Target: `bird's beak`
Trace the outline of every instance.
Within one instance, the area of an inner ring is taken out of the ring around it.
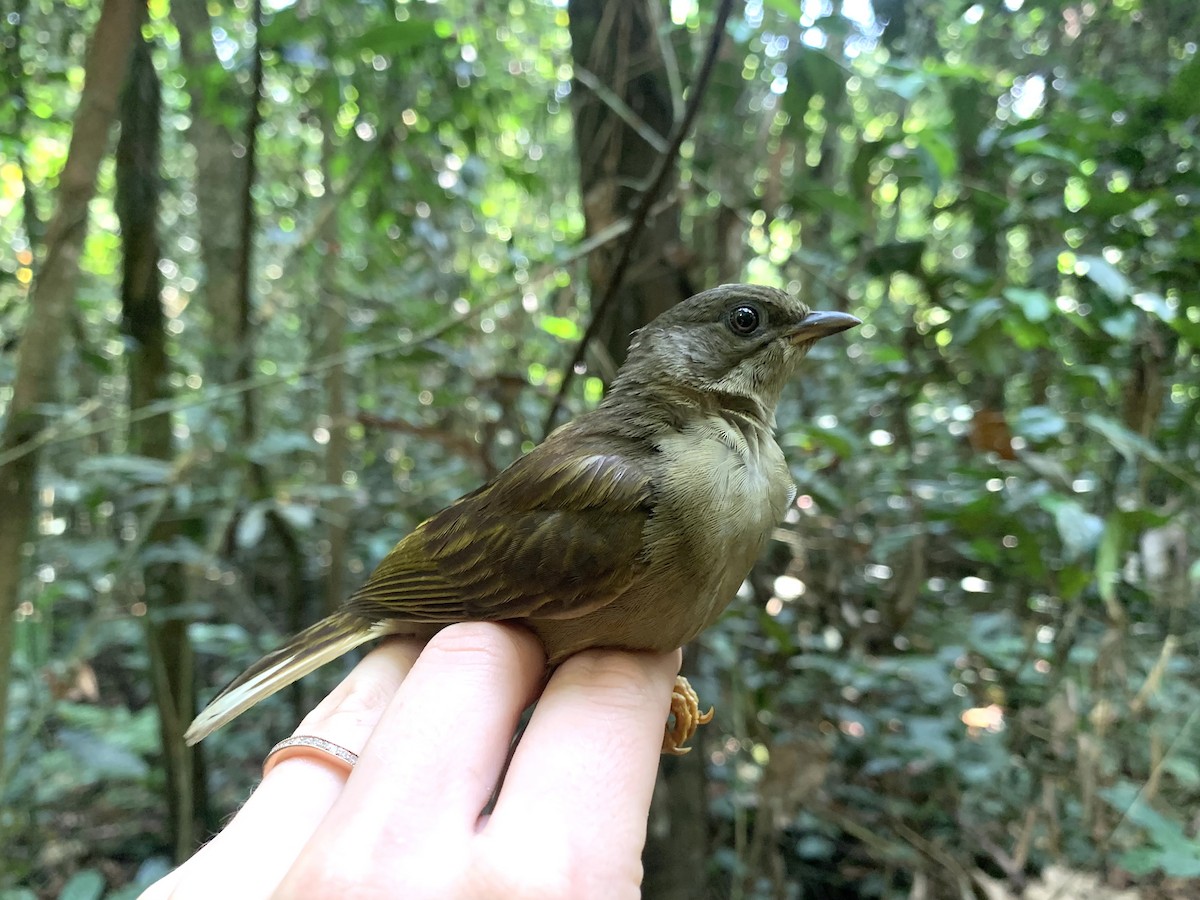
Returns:
[[[862,324],[860,319],[847,313],[836,311],[811,311],[799,324],[789,337],[792,343],[799,344],[812,341],[832,335]]]

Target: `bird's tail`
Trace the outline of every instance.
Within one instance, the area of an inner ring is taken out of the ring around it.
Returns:
[[[296,635],[282,647],[259,660],[223,689],[192,722],[185,734],[187,745],[195,744],[257,703],[325,664],[366,642],[389,631],[386,624],[375,623],[353,614],[335,613]]]

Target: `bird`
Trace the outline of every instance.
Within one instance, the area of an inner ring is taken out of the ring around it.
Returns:
[[[268,696],[363,643],[387,635],[430,636],[445,625],[466,621],[521,622],[541,639],[551,668],[580,650],[596,647],[666,652],[684,645],[717,620],[735,595],[797,493],[789,468],[775,437],[775,411],[782,391],[815,341],[862,323],[844,311],[813,311],[797,297],[775,287],[731,283],[703,291],[675,305],[634,333],[624,362],[599,405],[561,426],[490,481],[428,518],[398,542],[339,610],[299,633],[238,676],[201,711],[184,734],[193,745]],[[697,727],[710,719],[685,677],[678,677],[664,734],[663,753],[684,753]]]

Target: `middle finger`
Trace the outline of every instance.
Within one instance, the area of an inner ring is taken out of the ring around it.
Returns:
[[[462,846],[474,833],[477,820],[499,777],[520,712],[533,700],[545,670],[544,654],[536,637],[523,629],[490,623],[463,623],[447,627],[431,639],[370,738],[349,782],[283,884],[281,896],[311,896],[323,893],[313,888],[321,885],[329,896],[342,876],[348,885],[361,877],[358,867],[363,860],[385,858],[396,867]]]

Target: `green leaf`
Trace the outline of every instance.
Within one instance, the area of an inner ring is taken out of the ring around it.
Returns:
[[[247,459],[265,464],[278,462],[283,455],[300,452],[311,453],[317,445],[310,431],[282,430],[277,429],[269,432],[246,449]]]
[[[1039,323],[1049,319],[1054,310],[1054,304],[1044,292],[1036,290],[1014,287],[1010,287],[1003,290],[1002,295],[1020,309],[1028,321],[1032,323]]]
[[[784,446],[799,447],[808,450],[823,446],[827,447],[836,455],[843,458],[851,458],[859,444],[854,432],[840,426],[829,428],[823,428],[811,421],[799,423],[785,432],[781,439]]]
[[[94,869],[84,869],[75,873],[64,886],[58,896],[59,900],[98,900],[103,895],[106,885],[106,880],[100,872]]]
[[[587,377],[584,382],[584,390],[585,400],[590,404],[598,403],[602,399],[604,392],[604,384],[601,378],[595,377]]]
[[[932,759],[942,762],[948,762],[954,758],[957,747],[956,743],[950,738],[950,719],[934,716],[909,716],[904,721],[905,733],[911,740],[918,757],[922,759]]]
[[[1140,435],[1128,429],[1120,423],[1094,413],[1085,414],[1083,421],[1085,425],[1108,440],[1112,447],[1120,453],[1126,460],[1133,462],[1139,457],[1161,464],[1164,460],[1159,449]]]
[[[305,504],[285,503],[277,505],[278,514],[293,527],[299,530],[306,530],[312,527],[315,520],[315,511],[313,507]]]
[[[1067,148],[1042,140],[1025,140],[1014,143],[1013,151],[1024,156],[1038,156],[1065,163],[1073,168],[1077,168],[1080,162],[1078,154]]]
[[[781,650],[791,654],[796,645],[792,635],[792,630],[786,627],[775,618],[767,614],[765,610],[761,610],[757,622],[758,627],[763,633],[774,641]]]
[[[813,96],[820,95],[824,98],[824,116],[828,119],[834,119],[845,95],[846,83],[851,74],[826,53],[812,47],[801,47],[797,57],[787,69],[788,87],[782,99],[782,108],[791,118],[793,127],[801,130],[805,129],[804,119]]]
[[[305,13],[302,4],[296,4],[273,13],[264,25],[262,39],[263,46],[278,47],[284,44],[314,39],[318,39],[322,36],[323,24],[320,16]]]
[[[793,63],[788,69],[787,89],[784,94],[781,103],[783,111],[790,117],[792,130],[803,133],[806,128],[804,119],[815,90],[807,71],[802,65],[802,58]]]
[[[1101,797],[1127,820],[1144,829],[1158,845],[1175,842],[1178,824],[1168,819],[1148,804],[1142,796],[1138,787],[1127,779],[1099,791]]]
[[[1173,754],[1166,757],[1163,763],[1164,770],[1183,786],[1192,789],[1200,786],[1200,765],[1196,761],[1177,754]]]
[[[1104,529],[1096,555],[1095,570],[1098,590],[1103,601],[1108,605],[1116,601],[1116,587],[1120,577],[1120,556],[1124,541],[1124,519],[1120,513],[1114,513],[1109,516],[1104,525]]]
[[[1119,865],[1135,876],[1148,876],[1156,870],[1161,851],[1157,848],[1139,848],[1123,853],[1119,858]]]
[[[1015,432],[1034,442],[1043,442],[1059,435],[1066,429],[1066,421],[1059,413],[1047,406],[1033,406],[1022,409],[1013,419],[1013,428]]]
[[[877,78],[877,86],[884,90],[892,92],[905,101],[912,101],[923,92],[932,81],[919,72],[907,72],[903,74],[880,74]]]
[[[1134,305],[1167,324],[1194,347],[1200,347],[1200,325],[1189,320],[1186,315],[1181,315],[1169,305],[1163,296],[1155,292],[1138,292],[1131,297]]]
[[[569,318],[548,315],[541,317],[538,327],[563,341],[578,341],[582,336],[582,332],[577,323]]]
[[[958,168],[957,155],[948,135],[931,129],[920,132],[918,136],[918,157],[922,159],[922,171],[932,191],[940,187],[941,181],[954,175]]]
[[[967,343],[978,337],[984,330],[988,326],[995,322],[1003,312],[1003,306],[1000,298],[990,297],[974,302],[961,318],[961,324],[956,325],[953,329],[954,337],[956,342]]]
[[[1200,875],[1200,843],[1187,835],[1181,822],[1165,815],[1150,806],[1131,782],[1123,781],[1099,791],[1100,796],[1128,821],[1142,829],[1153,846],[1136,848],[1123,855],[1121,864],[1132,872],[1148,873],[1156,869],[1172,878],[1194,878]]]
[[[862,203],[852,197],[832,189],[813,185],[803,187],[794,195],[793,202],[798,209],[811,209],[843,217],[857,227],[864,227],[867,223],[867,215]]]
[[[1077,258],[1076,273],[1092,281],[1113,300],[1123,300],[1133,295],[1133,289],[1127,278],[1112,265],[1100,256],[1084,255]]]
[[[1167,104],[1172,115],[1179,119],[1185,119],[1200,112],[1200,55],[1193,54],[1190,60],[1177,74],[1172,82],[1167,95]]]
[[[795,20],[799,20],[802,15],[802,8],[799,0],[764,0],[764,5],[789,18]]]
[[[58,731],[58,741],[70,752],[77,762],[81,771],[86,772],[89,777],[100,782],[110,782],[117,779],[138,780],[145,778],[151,769],[141,756],[127,748],[106,739],[100,734],[73,729],[63,728]]]
[[[1192,879],[1200,876],[1200,843],[1192,841],[1188,846],[1174,846],[1163,849],[1157,861],[1157,868],[1161,869],[1167,877],[1179,879]]]
[[[201,567],[209,565],[212,560],[210,550],[181,535],[177,535],[167,542],[153,542],[144,547],[138,558],[143,565],[151,565],[165,563],[180,563]]]
[[[865,141],[860,144],[853,158],[850,169],[850,183],[853,187],[856,196],[865,197],[868,193],[870,185],[870,178],[875,160],[879,157],[882,151],[892,142],[878,141]]]
[[[806,860],[827,860],[835,858],[838,847],[830,838],[817,834],[809,834],[797,841],[793,849],[797,857]]]
[[[364,51],[385,55],[393,55],[411,50],[438,37],[434,22],[423,19],[411,18],[402,22],[391,22],[369,29],[356,39],[346,43],[345,48],[357,54]]]
[[[1104,521],[1099,517],[1087,511],[1077,501],[1057,496],[1049,496],[1042,499],[1042,506],[1053,514],[1057,530],[1062,541],[1066,557],[1073,561],[1095,547],[1104,529]]]
[[[145,484],[161,484],[170,480],[173,468],[170,462],[154,458],[134,455],[99,455],[82,460],[78,467],[78,473],[89,476],[109,474],[121,475]]]
[[[1131,297],[1134,305],[1155,316],[1164,322],[1171,323],[1176,317],[1175,311],[1169,306],[1161,294],[1153,292],[1138,292]]]
[[[151,705],[134,713],[124,708],[99,706],[89,703],[61,702],[56,707],[57,718],[72,731],[76,733],[103,734],[114,745],[140,757],[156,752],[159,748],[156,710]],[[83,750],[86,755],[86,746]]]
[[[821,94],[825,100],[824,115],[829,118],[834,109],[841,103],[846,91],[846,82],[851,73],[832,57],[824,52],[807,47],[798,60],[805,67],[813,93]]]
[[[865,263],[868,273],[878,277],[886,277],[896,272],[902,272],[915,275],[921,271],[922,262],[925,246],[924,241],[894,241],[878,245],[868,256]]]
[[[1116,315],[1108,316],[1102,319],[1100,323],[1102,330],[1111,337],[1122,342],[1130,342],[1136,333],[1138,318],[1134,310],[1126,308]]]
[[[236,540],[237,546],[243,549],[251,548],[257,545],[264,535],[266,527],[266,512],[263,504],[256,504],[247,509],[236,527]]]

